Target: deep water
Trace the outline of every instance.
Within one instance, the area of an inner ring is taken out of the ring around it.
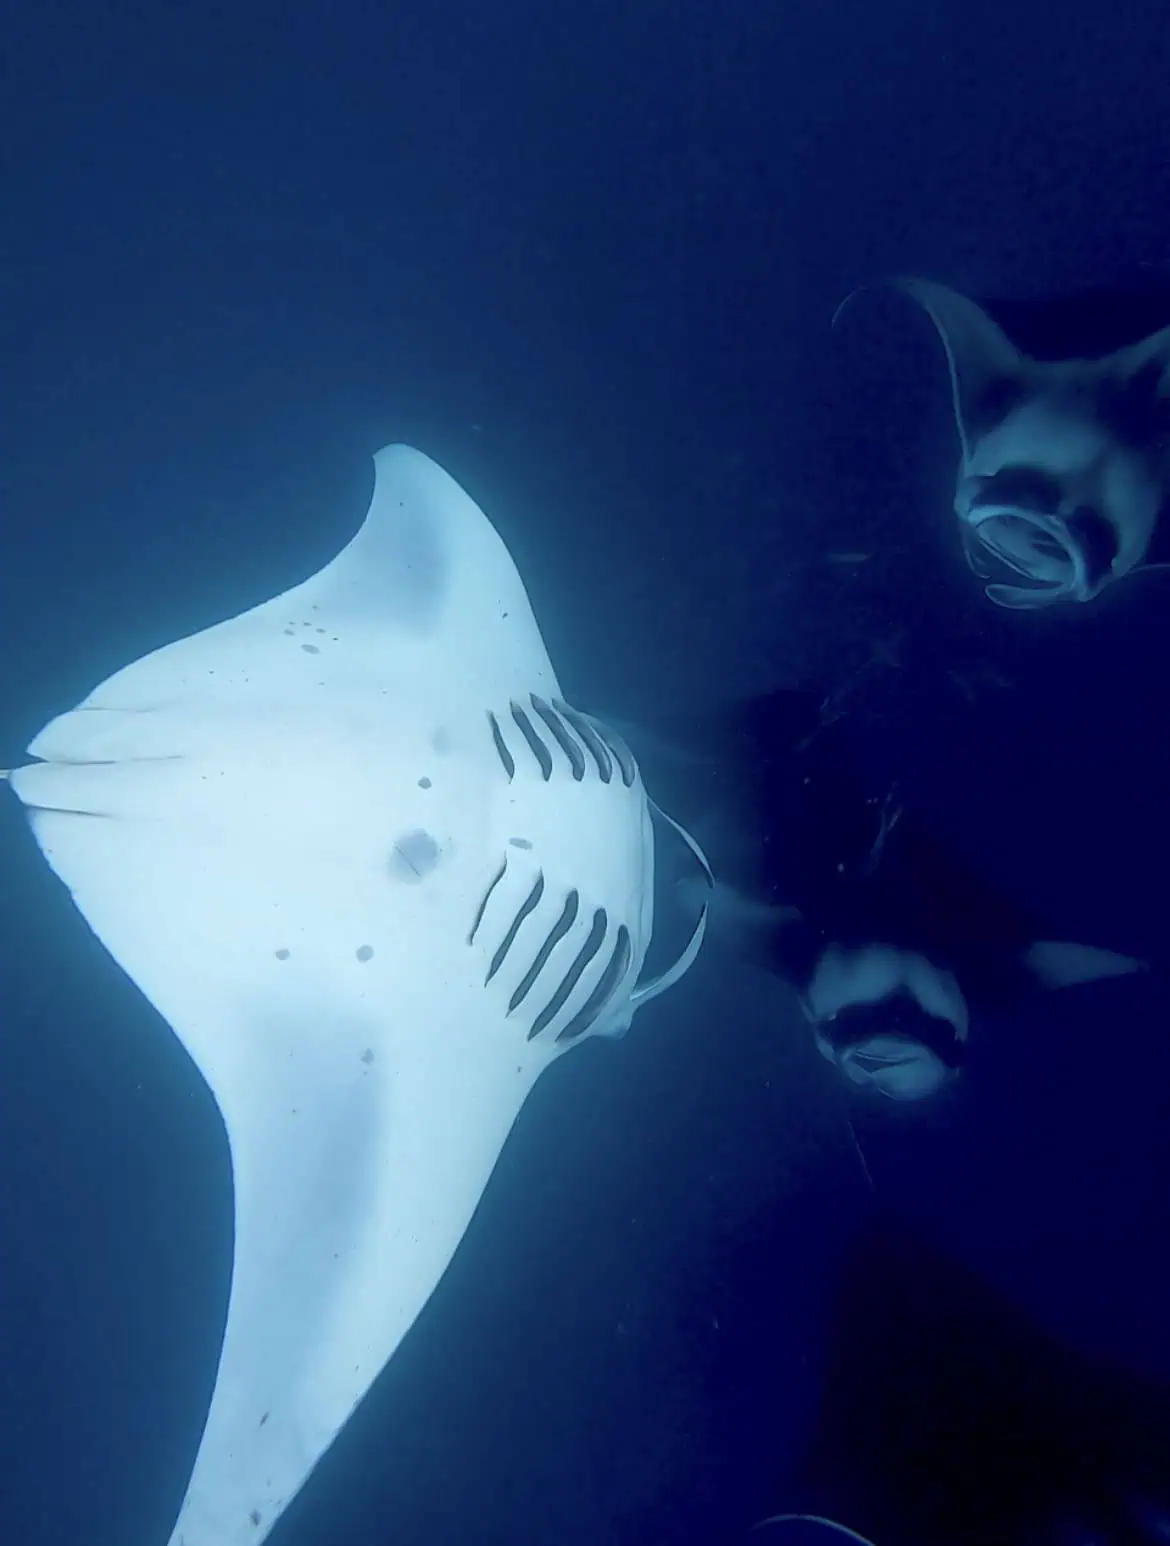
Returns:
[[[897,1114],[844,1100],[785,991],[714,950],[620,1042],[590,1046],[561,1061],[530,1100],[457,1259],[399,1355],[271,1539],[287,1546],[729,1546],[784,1498],[817,1412],[833,1288],[849,1245],[877,1209],[899,1218],[989,1282],[1067,1347],[1170,1382],[1168,1019],[1170,574],[1139,577],[1073,615],[995,612],[963,563],[949,510],[956,450],[943,355],[928,323],[905,299],[875,291],[829,325],[845,293],[894,273],[924,273],[973,295],[1031,295],[1166,271],[1170,249],[1170,31],[1158,4],[982,4],[559,3],[91,6],[6,6],[0,214],[0,764],[14,763],[41,724],[147,649],[253,605],[318,568],[358,526],[371,486],[371,453],[393,439],[419,445],[468,486],[510,545],[571,701],[626,717],[782,684],[852,685],[864,755],[986,876],[1043,917],[1051,935],[1096,941],[1149,959],[1148,976],[1082,990],[983,1027],[960,1089],[935,1110]],[[230,1168],[217,1109],[176,1039],[88,934],[8,799],[0,800],[0,1544],[21,1546],[164,1546],[183,1491],[215,1370],[231,1251]]]

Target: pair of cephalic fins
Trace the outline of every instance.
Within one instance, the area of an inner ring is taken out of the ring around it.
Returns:
[[[8,774],[43,852],[100,941],[171,1026],[213,1091],[230,1140],[235,1206],[234,1266],[227,1322],[210,1410],[171,1546],[254,1546],[266,1537],[410,1328],[452,1259],[528,1092],[550,1062],[587,1037],[620,1035],[640,1006],[687,971],[702,942],[705,911],[671,968],[646,980],[653,911],[656,826],[705,867],[697,848],[649,802],[636,762],[617,735],[564,702],[521,580],[503,542],[473,501],[425,455],[398,445],[379,453],[371,510],[351,543],[312,579],[240,616],[158,650],[113,675],[32,741],[32,763]]]
[[[911,278],[897,283],[929,313],[946,347],[961,453],[954,506],[966,559],[996,604],[1013,609],[1033,609],[1063,602],[1087,602],[1122,577],[1149,566],[1159,521],[1170,490],[1170,326],[1097,358],[1030,359],[976,303],[937,283]]]

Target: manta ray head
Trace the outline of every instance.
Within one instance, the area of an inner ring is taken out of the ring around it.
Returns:
[[[1147,450],[1124,439],[1090,392],[1057,390],[1025,395],[998,425],[970,441],[957,481],[955,507],[969,565],[986,581],[988,598],[1004,607],[1027,610],[1065,602],[1085,603],[1143,561],[1164,499],[1158,467]]]
[[[823,951],[803,999],[804,1012],[812,1024],[815,1044],[822,1056],[836,1067],[848,1083],[898,1102],[915,1102],[934,1095],[957,1076],[965,1055],[969,1026],[968,1005],[954,975],[915,952],[876,942],[857,948],[831,944]]]
[[[899,283],[929,314],[944,344],[950,371],[954,411],[962,449],[954,503],[968,564],[987,582],[987,597],[1000,606],[1027,611],[1066,602],[1084,603],[1145,562],[1170,484],[1170,327],[1102,358],[1033,359],[1021,352],[993,320],[974,302],[934,282],[912,279]]]

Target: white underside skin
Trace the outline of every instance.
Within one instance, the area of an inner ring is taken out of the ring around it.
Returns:
[[[648,800],[635,765],[589,721],[565,707],[520,577],[499,537],[469,496],[421,453],[394,446],[379,453],[373,505],[353,541],[323,570],[286,594],[127,666],[35,737],[32,764],[9,775],[44,853],[98,938],[174,1030],[214,1092],[230,1141],[235,1197],[235,1256],[229,1311],[211,1409],[170,1546],[259,1546],[410,1328],[456,1251],[522,1103],[543,1069],[580,1036],[620,1034],[648,991],[635,987],[651,934],[654,856]]]

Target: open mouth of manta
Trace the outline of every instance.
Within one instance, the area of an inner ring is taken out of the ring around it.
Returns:
[[[934,1095],[956,1072],[932,1047],[911,1036],[892,1031],[873,1034],[853,1045],[841,1049],[836,1061],[851,1084],[868,1088],[891,1100],[902,1102],[913,1102]]]
[[[987,597],[999,606],[1018,610],[1037,609],[1063,601],[1085,602],[1094,596],[1108,573],[1108,565],[1102,573],[1086,540],[1063,517],[1012,506],[988,505],[972,507],[965,515],[964,544],[969,565],[980,578],[991,581],[986,587]],[[1004,578],[996,579],[997,568]]]

